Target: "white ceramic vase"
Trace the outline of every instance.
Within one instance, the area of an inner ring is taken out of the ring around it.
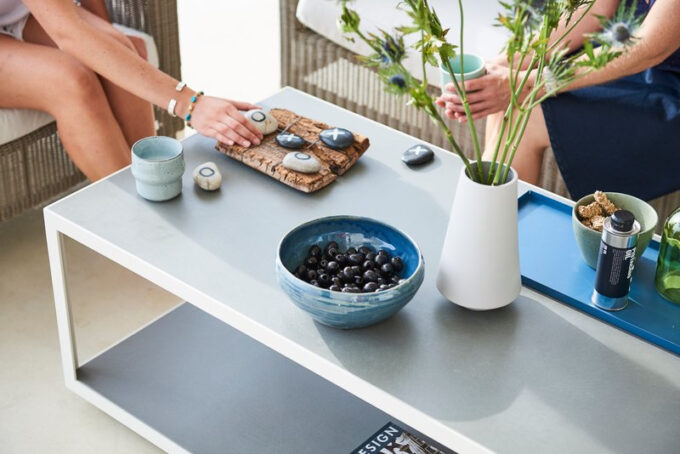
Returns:
[[[437,287],[441,294],[453,303],[474,310],[490,310],[508,305],[518,297],[521,287],[518,244],[518,228],[517,175],[511,168],[506,183],[496,186],[490,186],[477,183],[470,179],[463,168],[458,182],[440,262],[437,280]],[[490,164],[485,161],[484,165],[485,171]]]

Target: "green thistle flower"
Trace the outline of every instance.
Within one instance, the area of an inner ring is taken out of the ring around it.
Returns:
[[[596,40],[602,43],[606,43],[614,48],[626,47],[633,44],[637,39],[635,35],[644,18],[643,16],[635,16],[637,1],[623,2],[613,17],[609,19],[603,16],[597,16],[603,29],[600,33],[590,35]]]
[[[406,80],[404,76],[400,74],[395,74],[389,78],[389,83],[393,85],[394,85],[400,89],[402,89],[406,87]]]

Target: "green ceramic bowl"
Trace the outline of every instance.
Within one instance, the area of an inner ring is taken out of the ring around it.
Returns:
[[[658,216],[653,207],[646,202],[633,196],[621,193],[610,192],[606,192],[607,197],[619,208],[627,210],[633,213],[638,221],[641,225],[641,231],[639,235],[636,253],[636,258],[640,257],[648,245],[652,238],[658,221]],[[590,204],[595,200],[592,194],[579,199],[576,203],[572,212],[572,221],[575,238],[583,258],[590,268],[596,269],[600,242],[602,234],[583,225],[578,218],[577,213],[577,207]]]

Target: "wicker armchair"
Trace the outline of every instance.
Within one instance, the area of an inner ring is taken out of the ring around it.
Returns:
[[[281,63],[282,85],[292,86],[352,111],[444,148],[451,149],[442,132],[427,116],[389,94],[385,93],[377,76],[370,70],[360,66],[352,53],[302,25],[296,18],[297,0],[280,0]],[[558,194],[569,197],[567,189],[550,148],[545,156],[540,186]],[[660,224],[680,202],[680,190],[650,202],[659,213]],[[473,147],[467,126],[452,123],[452,131],[467,155],[472,157]],[[484,122],[477,122],[478,137],[484,138]],[[433,94],[438,94],[438,89],[432,88]]]
[[[15,216],[26,210],[39,206],[67,191],[85,180],[84,176],[75,166],[67,156],[57,134],[56,122],[52,122],[28,134],[10,142],[0,145],[0,222]],[[160,69],[179,79],[181,71],[176,0],[106,0],[112,21],[147,33],[154,37],[159,55]],[[155,112],[159,134],[172,136],[184,127],[181,119],[172,117],[163,109],[156,108]]]

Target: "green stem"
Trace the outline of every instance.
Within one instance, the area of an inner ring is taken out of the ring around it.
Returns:
[[[442,59],[448,72],[451,76],[455,88],[458,95],[461,99],[466,116],[469,129],[472,137],[476,162],[477,160],[477,174],[479,179],[478,182],[483,182],[482,160],[481,149],[479,141],[470,110],[465,91],[460,86],[456,78],[452,67],[450,61]]]
[[[580,15],[578,19],[569,26],[565,31],[560,38],[558,38],[555,42],[550,45],[546,53],[550,54],[558,44],[566,38],[573,30],[585,17],[595,4],[595,0],[592,0],[589,4],[585,11]]]
[[[519,133],[513,143],[511,152],[506,165],[503,171],[503,175],[501,181],[505,182],[508,176],[509,170],[517,150],[526,128],[531,113],[531,109],[527,109],[522,112],[521,119],[517,122],[522,124]],[[540,89],[543,72],[546,56],[546,52],[541,52],[542,55],[540,56],[535,83],[529,96],[528,101],[528,106],[532,105],[535,97]],[[546,19],[544,22],[541,37],[544,38],[547,28]]]
[[[537,101],[534,102],[526,108],[530,110],[539,105],[548,98],[553,96],[557,94],[566,87],[577,80],[581,79],[589,74],[595,70],[592,68],[588,68],[582,73],[563,83],[556,88],[548,92],[544,95]]]
[[[506,138],[501,159],[498,161],[493,183],[495,185],[499,183],[499,178],[502,172],[500,171],[506,160],[510,147],[516,136],[521,119],[518,119],[516,123],[514,121],[514,117],[515,107],[520,111],[521,107],[518,103],[514,106],[512,102],[509,107],[511,110],[509,124],[511,132]],[[535,64],[538,58],[534,55],[524,76],[518,88],[515,92],[521,93],[529,78]]]
[[[448,126],[441,117],[438,113],[434,104],[431,104],[431,111],[427,112],[434,120],[440,127],[444,132],[447,139],[456,152],[463,162],[466,168],[467,173],[472,177],[474,174],[471,167],[469,159],[465,155],[460,147],[457,143],[453,136],[453,134]]]
[[[460,21],[460,65],[461,83],[465,96],[463,100],[463,104],[468,122],[468,126],[473,139],[474,150],[476,159],[476,163],[479,180],[479,184],[483,182],[483,171],[481,147],[478,139],[477,134],[470,110],[465,89],[464,62],[464,14],[462,0],[458,0]],[[447,66],[450,66],[450,62],[447,62]]]
[[[497,159],[500,148],[500,145],[507,126],[508,120],[511,115],[513,103],[511,101],[503,116],[501,126],[498,132],[498,136],[496,139],[496,143],[490,166],[489,173],[487,180],[487,184],[491,185],[493,181],[496,170]],[[514,53],[511,53],[509,58],[510,72],[510,78],[509,82],[510,84],[511,94],[514,94],[516,86],[516,77],[520,74],[517,71],[513,77]],[[523,59],[521,59],[520,66]]]

